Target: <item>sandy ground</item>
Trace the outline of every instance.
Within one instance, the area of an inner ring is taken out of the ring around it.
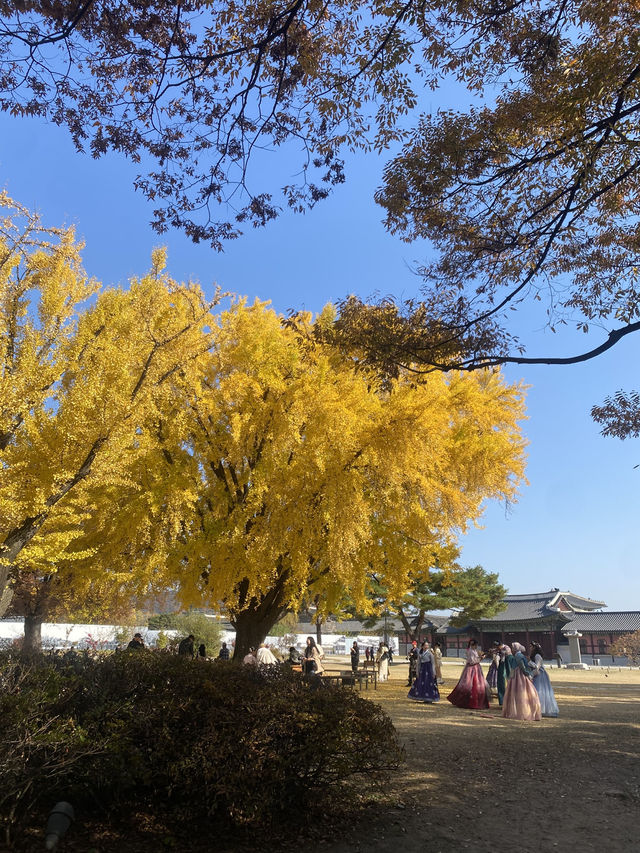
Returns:
[[[358,853],[390,853],[399,849],[406,853],[451,853],[462,850],[480,853],[546,853],[568,847],[571,853],[640,851],[640,670],[594,669],[587,671],[549,669],[560,710],[560,718],[531,723],[503,719],[496,699],[488,712],[460,710],[445,700],[460,674],[461,664],[445,663],[441,702],[436,705],[420,705],[406,699],[406,663],[394,663],[390,681],[369,694],[390,714],[406,749],[407,762],[389,785],[388,804],[381,807],[379,816],[371,816],[341,832],[341,841],[313,844],[307,853]]]

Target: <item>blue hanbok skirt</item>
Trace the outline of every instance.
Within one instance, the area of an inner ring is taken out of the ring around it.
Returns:
[[[432,662],[421,663],[419,674],[408,693],[408,698],[417,701],[431,703],[438,701],[440,697],[436,679],[434,674]]]
[[[542,716],[549,717],[558,717],[559,711],[553,689],[548,675],[544,667],[541,667],[538,675],[533,678],[533,683],[538,693],[540,700]]]

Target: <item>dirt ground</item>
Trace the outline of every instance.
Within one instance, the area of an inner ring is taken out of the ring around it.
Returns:
[[[379,815],[341,831],[341,840],[305,847],[306,853],[389,853],[400,849],[405,853],[452,853],[457,850],[484,853],[549,853],[563,848],[578,853],[640,850],[640,670],[594,669],[587,671],[549,669],[561,716],[532,723],[503,719],[496,698],[489,711],[458,710],[445,700],[461,671],[461,664],[445,663],[441,703],[434,705],[417,704],[406,699],[406,667],[404,663],[393,664],[391,679],[371,695],[390,715],[406,748],[407,762],[389,787],[389,805]]]

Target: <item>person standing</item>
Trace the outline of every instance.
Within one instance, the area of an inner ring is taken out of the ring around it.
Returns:
[[[219,651],[218,658],[219,660],[228,661],[230,658],[230,653],[226,642],[222,642],[221,647]]]
[[[499,658],[497,672],[497,689],[499,705],[502,707],[506,688],[506,684],[510,675],[511,669],[511,662],[513,659],[511,648],[505,644],[500,644],[498,648]]]
[[[486,678],[490,688],[497,692],[498,666],[500,659],[498,646],[489,649],[492,659]]]
[[[357,641],[354,641],[351,648],[350,653],[351,667],[353,673],[357,672],[359,665],[359,649]]]
[[[127,649],[137,651],[146,649],[141,633],[137,632],[132,639],[127,645]]]
[[[552,686],[549,677],[543,664],[542,650],[539,644],[533,643],[530,650],[530,660],[529,667],[533,681],[533,684],[537,691],[540,700],[541,710],[542,717],[558,717],[559,711]]]
[[[379,645],[375,660],[378,667],[378,681],[382,683],[387,681],[389,676],[388,661],[388,648],[383,641]]]
[[[529,673],[528,661],[524,653],[524,646],[516,642],[512,644],[512,653],[510,660],[511,670],[504,695],[502,717],[527,721],[540,721],[542,717],[540,700]]]
[[[439,685],[443,683],[442,668],[442,652],[439,643],[435,643],[432,648],[432,652],[434,659],[434,664],[436,681]]]
[[[178,655],[193,658],[194,656],[194,644],[195,638],[193,634],[189,634],[186,638],[183,638],[180,642],[178,646]]]
[[[458,682],[447,698],[455,707],[474,709],[489,709],[489,702],[490,690],[480,664],[482,656],[477,647],[476,639],[470,639],[467,646],[466,663]]]
[[[422,645],[418,659],[418,675],[409,691],[408,696],[411,700],[427,703],[433,703],[439,701],[440,696],[437,684],[434,667],[435,663],[435,659],[427,641],[425,640]]]
[[[413,640],[407,658],[409,663],[408,686],[412,686],[417,677],[418,661],[419,655],[418,644],[416,640]]]
[[[320,653],[313,637],[309,636],[306,642],[306,647],[304,651],[304,658],[302,664],[302,670],[304,675],[321,675],[324,670]]]

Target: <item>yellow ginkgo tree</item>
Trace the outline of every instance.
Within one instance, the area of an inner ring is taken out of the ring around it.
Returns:
[[[175,374],[165,387],[164,408],[151,413],[139,437],[147,449],[128,472],[129,482],[116,486],[93,481],[91,501],[96,505],[78,547],[96,549],[86,572],[113,572],[114,582],[138,584],[140,593],[153,588],[174,590],[186,605],[224,607],[236,628],[236,657],[261,641],[284,612],[317,595],[328,609],[347,594],[363,603],[372,571],[398,598],[405,591],[408,579],[449,551],[457,535],[480,516],[486,499],[514,500],[524,472],[524,444],[518,421],[523,417],[523,388],[505,384],[498,371],[416,377],[407,374],[390,383],[359,369],[329,346],[314,341],[308,314],[286,322],[265,304],[240,301],[211,320],[212,345],[198,377]],[[331,323],[327,312],[315,321]]]
[[[83,555],[76,545],[94,508],[86,491],[93,482],[108,483],[122,481],[140,449],[140,425],[164,398],[164,386],[177,371],[187,378],[211,343],[207,325],[210,308],[198,287],[174,284],[163,272],[164,254],[156,250],[151,271],[125,289],[103,289],[83,272],[73,230],[43,229],[38,217],[0,193],[0,457],[0,595],[5,609],[12,597],[14,582],[22,571],[46,574],[57,570],[58,564]]]

